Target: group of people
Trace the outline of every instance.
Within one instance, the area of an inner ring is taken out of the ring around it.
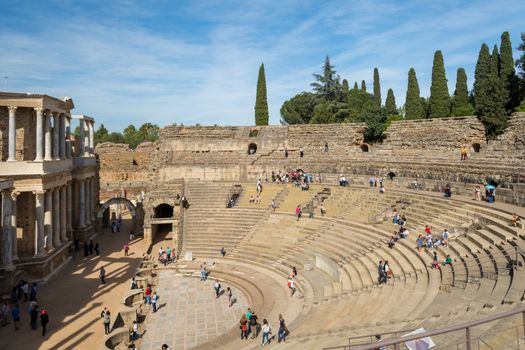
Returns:
[[[92,254],[99,255],[99,243],[97,242],[94,243],[91,239],[89,241],[82,243],[85,258]],[[80,250],[80,246],[81,244],[79,239],[75,239],[73,244],[75,252],[81,251]]]
[[[380,260],[378,264],[378,283],[381,284],[386,284],[388,283],[388,279],[393,277],[393,272],[387,259],[383,263],[383,260]]]
[[[276,172],[272,170],[270,178],[268,178],[268,174],[264,171],[262,177],[265,183],[270,181],[276,183],[292,183],[298,187],[302,184],[306,182],[307,184],[312,183],[322,183],[322,177],[321,173],[304,172],[300,170],[289,170],[285,172],[279,170]],[[261,178],[258,179],[261,180]]]
[[[168,247],[165,249],[162,247],[159,248],[158,257],[158,261],[164,265],[165,266],[168,264],[177,262],[176,261],[175,250],[170,247]]]
[[[38,326],[39,320],[42,330],[42,336],[45,336],[47,331],[47,326],[50,321],[48,311],[38,305],[36,297],[38,290],[38,285],[36,282],[31,284],[24,280],[20,280],[17,285],[13,287],[10,298],[10,304],[7,300],[1,305],[0,312],[0,322],[2,326],[6,326],[12,319],[15,331],[19,329],[22,316],[20,305],[21,302],[27,302],[27,312],[30,320],[29,325],[32,330],[36,330]]]
[[[372,175],[369,179],[369,184],[370,188],[380,187],[379,188],[379,192],[381,193],[385,193],[386,191],[384,184],[384,181],[382,177]],[[389,175],[391,179],[394,177]]]
[[[441,234],[434,236],[432,233],[432,227],[427,225],[426,224],[424,230],[426,234],[419,234],[416,240],[417,246],[418,251],[421,252],[423,246],[429,249],[440,247],[440,246],[447,247],[449,246],[450,232],[445,228]]]
[[[258,337],[259,333],[262,333],[262,340],[261,345],[263,346],[269,344],[274,337],[272,334],[272,328],[267,319],[263,319],[262,326],[258,321],[258,317],[255,312],[255,311],[250,308],[248,308],[247,312],[242,314],[241,318],[239,322],[239,326],[241,333],[241,339],[248,339],[248,335],[252,340]],[[278,333],[278,342],[286,342],[286,337],[289,332],[284,319],[280,313],[278,319],[279,324]]]

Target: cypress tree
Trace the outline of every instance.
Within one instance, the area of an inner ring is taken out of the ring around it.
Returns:
[[[408,82],[406,99],[405,106],[405,119],[417,119],[422,118],[422,108],[420,98],[420,91],[417,79],[415,70],[411,67],[408,74]]]
[[[435,52],[432,73],[431,90],[429,104],[429,117],[432,118],[448,117],[450,113],[450,95],[449,97],[447,82],[442,52],[439,50]]]
[[[355,81],[354,86],[354,90],[358,90],[358,85],[357,81]]]
[[[460,116],[471,115],[475,112],[469,101],[467,81],[467,76],[464,68],[458,68],[457,73],[456,84],[452,106],[452,116]]]
[[[257,84],[256,98],[255,107],[255,117],[256,125],[268,125],[269,118],[268,109],[267,94],[264,64],[262,63],[259,69],[258,79]]]
[[[366,92],[366,84],[365,80],[362,80],[361,85],[361,90],[362,92]]]
[[[373,80],[374,98],[377,109],[381,107],[381,97],[380,80],[379,75],[378,68],[374,68],[374,76]]]
[[[387,112],[388,115],[397,115],[397,108],[396,106],[394,93],[392,89],[388,89],[385,105]]]
[[[501,36],[500,55],[500,77],[502,81],[504,91],[504,95],[507,101],[506,106],[506,111],[510,114],[519,103],[519,91],[515,73],[514,61],[512,53],[512,47],[509,34],[508,32],[504,32]]]
[[[349,90],[349,85],[347,80],[343,78],[342,85],[343,92],[347,93]]]
[[[475,70],[474,93],[474,100],[475,108],[477,115],[481,118],[485,113],[486,108],[485,105],[488,99],[488,82],[490,70],[490,56],[489,49],[487,44],[483,43],[480,50],[477,61]]]

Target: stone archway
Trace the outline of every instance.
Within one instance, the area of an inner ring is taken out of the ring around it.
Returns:
[[[104,217],[106,210],[108,210],[112,204],[121,204],[125,206],[129,210],[131,217],[131,226],[136,234],[142,229],[141,225],[137,228],[137,223],[142,221],[142,218],[137,218],[137,207],[131,201],[124,197],[115,197],[108,200],[101,205],[97,213],[97,219],[98,217],[100,227],[109,227],[110,218],[108,216]]]

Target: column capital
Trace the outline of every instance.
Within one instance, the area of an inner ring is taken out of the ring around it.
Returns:
[[[31,192],[35,195],[43,195],[47,192],[44,190],[34,190]]]
[[[16,200],[18,195],[21,193],[18,191],[11,190],[9,194],[12,200]]]
[[[41,113],[46,109],[39,107],[35,107],[34,109],[37,113]]]
[[[15,112],[18,107],[16,106],[8,106],[8,110],[11,112]]]
[[[46,108],[46,113],[47,117],[53,117],[54,113],[55,114],[57,113],[52,111],[53,110],[47,109]]]

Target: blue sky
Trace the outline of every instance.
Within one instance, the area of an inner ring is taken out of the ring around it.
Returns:
[[[283,102],[301,91],[309,91],[313,73],[320,73],[325,55],[329,55],[339,74],[351,82],[365,80],[371,90],[374,66],[380,69],[383,102],[388,88],[393,88],[399,106],[405,99],[407,74],[410,67],[415,67],[422,94],[428,97],[433,54],[438,48],[443,51],[450,93],[454,90],[456,68],[466,68],[470,87],[480,44],[499,44],[501,32],[509,30],[514,49],[518,44],[520,31],[524,31],[525,0],[431,1],[311,1],[307,0],[291,1],[141,1],[121,0],[100,2],[67,0],[51,1],[21,1],[3,0],[0,27],[0,77],[8,76],[7,85],[9,91],[46,93],[56,97],[71,96],[76,106],[74,113],[93,116],[111,130],[121,130],[131,123],[139,125],[147,120],[162,126],[174,123],[213,125],[248,125],[254,122],[254,107],[257,72],[261,62],[265,63],[271,124],[279,124],[279,110]],[[4,78],[0,87],[4,91]]]

